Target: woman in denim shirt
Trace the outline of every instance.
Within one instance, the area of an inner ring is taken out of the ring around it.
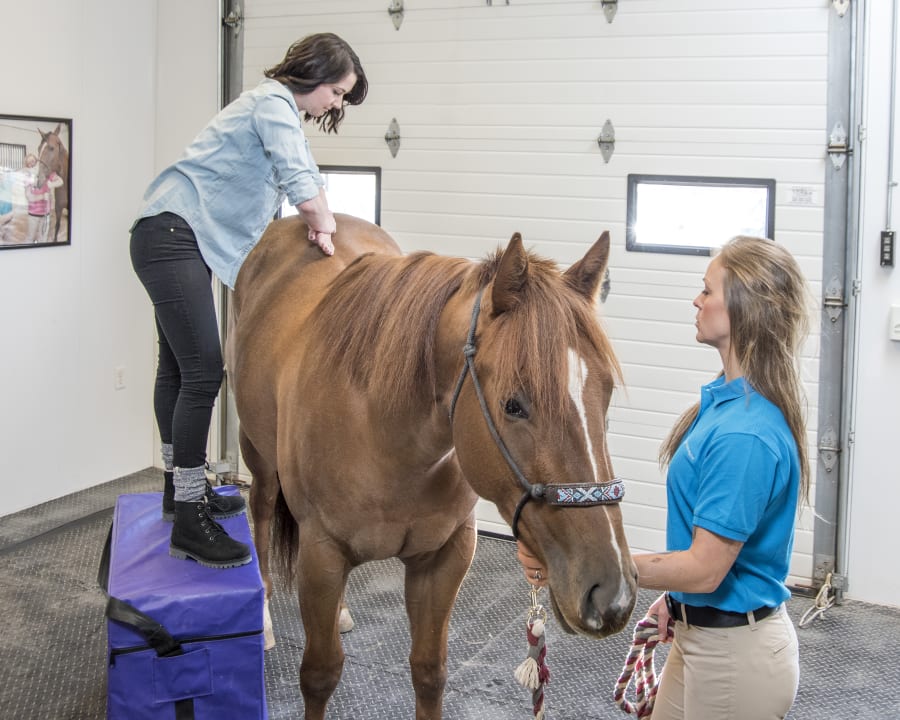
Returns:
[[[206,447],[212,410],[224,374],[211,282],[212,273],[232,288],[242,263],[286,198],[309,225],[309,240],[327,255],[333,254],[332,236],[337,229],[324,192],[324,185],[301,125],[301,115],[327,132],[338,132],[346,105],[362,104],[369,87],[358,57],[346,42],[330,32],[309,36],[293,44],[279,64],[265,72],[266,79],[220,111],[173,164],[165,169],[149,186],[138,218],[131,230],[131,263],[153,302],[159,340],[159,359],[153,398],[165,467],[162,518],[174,521],[169,554],[221,569],[250,563],[250,548],[228,536],[216,520],[246,511],[242,497],[217,495],[206,479]]]
[[[697,341],[718,350],[723,369],[716,379],[702,387],[700,400],[682,415],[663,444],[660,457],[667,466],[667,553],[633,554],[640,587],[667,591],[650,606],[647,615],[657,617],[660,639],[673,644],[662,673],[652,713],[653,720],[717,719],[758,720],[784,718],[793,703],[799,680],[798,638],[783,603],[791,596],[787,584],[798,504],[807,495],[810,477],[801,386],[795,358],[807,330],[810,296],[797,262],[785,248],[769,240],[739,236],[727,243],[708,265],[701,293],[695,298]],[[547,585],[546,562],[520,542],[518,555],[530,583]]]

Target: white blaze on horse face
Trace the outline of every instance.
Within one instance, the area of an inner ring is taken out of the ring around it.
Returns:
[[[587,374],[587,365],[578,353],[570,347],[568,354],[569,393],[578,413],[583,428],[587,451],[592,467],[594,480],[599,482],[597,462],[589,429],[583,395]]]
[[[583,397],[585,384],[588,370],[585,362],[577,352],[570,348],[568,354],[569,392],[583,426],[584,436],[586,440],[586,449],[591,462],[595,481],[600,482],[597,463],[592,440],[589,431],[586,410]],[[624,571],[622,552],[618,545],[608,507],[604,506],[610,531],[611,546],[615,553],[619,567]],[[616,602],[624,606],[630,596],[630,592],[626,583],[622,578]],[[608,455],[604,451],[603,455],[607,473],[607,479],[612,480],[614,476]]]

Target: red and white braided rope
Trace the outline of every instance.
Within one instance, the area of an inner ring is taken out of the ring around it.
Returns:
[[[653,617],[645,617],[636,624],[633,637],[633,642],[622,672],[617,681],[614,692],[614,700],[617,706],[628,714],[633,714],[640,718],[650,717],[657,692],[657,681],[653,658],[654,649],[660,641],[657,620]],[[624,697],[633,677],[635,685],[635,701],[631,702]]]
[[[526,627],[526,631],[528,643],[528,656],[515,671],[515,677],[522,686],[532,691],[532,699],[533,713],[535,720],[544,720],[546,711],[545,704],[544,686],[550,681],[550,669],[546,662],[546,655],[545,624],[543,618],[529,618]]]

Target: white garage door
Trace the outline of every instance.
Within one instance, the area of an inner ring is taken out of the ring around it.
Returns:
[[[319,164],[382,167],[381,223],[407,251],[422,249],[479,259],[519,230],[529,247],[568,266],[606,229],[612,233],[611,292],[600,310],[624,368],[626,386],[617,392],[608,420],[616,471],[628,481],[625,510],[629,539],[636,550],[664,548],[665,484],[656,460],[659,444],[679,413],[696,399],[699,387],[718,372],[718,354],[694,342],[692,298],[698,293],[707,256],[637,252],[626,250],[626,193],[629,174],[773,179],[776,187],[775,238],[799,257],[817,299],[821,294],[826,120],[829,3],[818,0],[779,0],[749,4],[741,0],[621,0],[611,23],[599,1],[506,0],[327,0],[245,0],[243,29],[243,86],[252,87],[293,41],[313,32],[335,31],[359,53],[371,87],[365,104],[350,108],[339,136],[308,133]],[[803,360],[809,405],[809,445],[816,448],[819,348],[817,314]],[[791,580],[806,585],[813,573],[812,512],[800,516]],[[501,532],[506,529],[491,505],[480,506],[480,527]],[[608,120],[616,136],[608,163],[597,140]],[[384,139],[393,118],[399,126],[400,144],[395,158]],[[390,15],[387,5],[404,10]]]

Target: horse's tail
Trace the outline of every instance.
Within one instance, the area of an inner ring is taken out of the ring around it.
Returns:
[[[272,566],[275,574],[279,581],[287,587],[293,587],[295,582],[296,565],[299,543],[299,535],[298,526],[285,500],[280,487],[275,503],[271,527]]]

